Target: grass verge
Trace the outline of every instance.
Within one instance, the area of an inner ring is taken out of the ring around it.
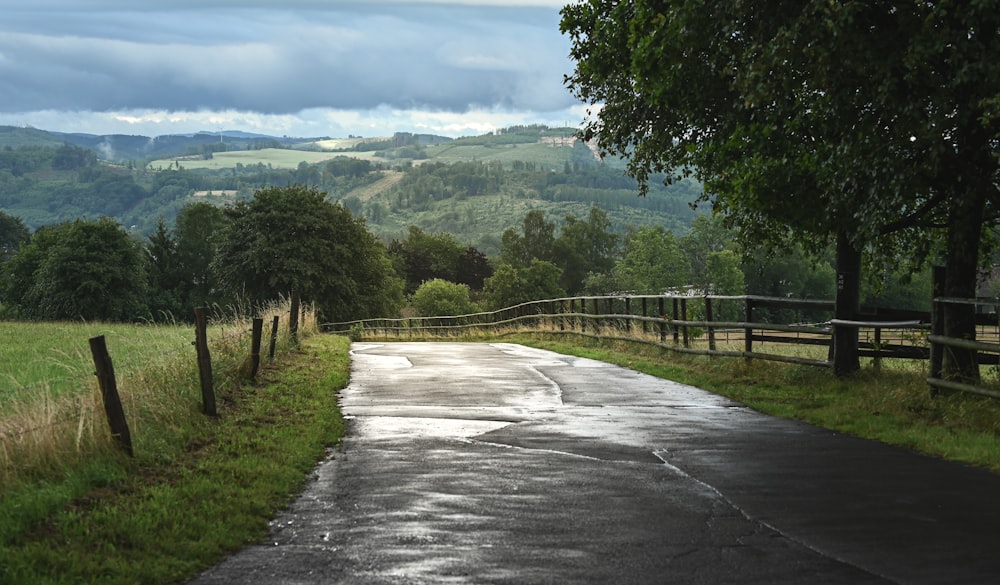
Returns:
[[[283,358],[280,368],[263,369],[256,384],[239,386],[226,393],[217,419],[202,418],[192,423],[184,445],[134,460],[108,453],[61,480],[21,485],[0,500],[0,583],[61,584],[65,583],[154,584],[182,582],[245,544],[258,541],[266,534],[269,519],[301,489],[311,469],[342,436],[343,423],[336,405],[336,391],[347,383],[349,372],[348,340],[337,336],[312,336]]]
[[[736,400],[760,412],[798,420],[860,437],[900,446],[931,455],[984,467],[1000,474],[1000,401],[972,394],[951,394],[932,397],[924,380],[925,374],[916,369],[866,368],[851,378],[837,379],[831,372],[818,368],[757,360],[750,362],[737,358],[715,358],[683,355],[636,343],[600,341],[583,337],[554,340],[544,335],[515,335],[503,337],[507,341],[616,364],[649,374],[698,387]]]

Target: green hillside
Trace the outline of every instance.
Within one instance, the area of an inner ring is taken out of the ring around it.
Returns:
[[[386,240],[403,236],[411,224],[430,232],[446,231],[488,253],[496,253],[503,230],[519,225],[528,210],[539,209],[558,225],[568,214],[582,219],[594,204],[607,211],[615,230],[623,232],[631,226],[661,225],[683,233],[695,214],[688,205],[700,195],[700,185],[690,180],[667,187],[655,180],[647,197],[639,197],[635,181],[625,176],[621,160],[599,160],[592,149],[572,137],[572,129],[524,126],[480,136],[455,139],[399,133],[393,137],[289,142],[293,147],[246,148],[175,156],[147,164],[141,161],[113,164],[100,158],[97,151],[60,142],[58,136],[29,129],[7,129],[8,148],[0,149],[0,209],[22,218],[31,229],[80,217],[111,216],[142,234],[150,234],[161,217],[170,223],[180,208],[191,201],[212,201],[221,205],[236,198],[250,198],[258,188],[299,183],[319,188],[367,220],[371,229]]]
[[[59,147],[65,142],[49,132],[28,127],[0,126],[0,149],[5,148],[36,147]]]

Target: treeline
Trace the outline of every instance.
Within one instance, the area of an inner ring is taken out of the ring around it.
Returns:
[[[110,216],[146,235],[154,230],[158,216],[171,220],[194,192],[235,192],[240,199],[249,199],[256,189],[302,185],[318,188],[339,201],[352,191],[375,182],[390,168],[405,173],[388,198],[371,202],[367,209],[358,202],[347,202],[352,209],[377,224],[389,212],[426,210],[433,202],[492,195],[557,202],[576,201],[612,209],[623,207],[655,211],[676,216],[677,226],[689,223],[694,214],[687,204],[699,195],[700,186],[691,182],[654,186],[647,197],[639,197],[638,184],[619,170],[595,163],[585,147],[577,162],[567,161],[562,173],[544,169],[531,161],[434,163],[393,165],[343,156],[320,164],[301,164],[295,169],[277,169],[264,164],[237,164],[234,168],[210,171],[185,169],[182,159],[169,169],[154,173],[127,165],[114,165],[98,160],[91,150],[68,145],[60,147],[26,147],[0,150],[0,208],[18,216],[33,228],[83,217]],[[420,135],[401,136],[402,148],[419,148]]]
[[[717,218],[699,214],[688,232],[680,236],[658,225],[633,229],[623,236],[613,232],[606,213],[594,206],[585,218],[566,216],[560,225],[538,210],[527,212],[519,226],[504,231],[499,255],[488,259],[474,247],[462,245],[448,232],[429,233],[412,226],[404,238],[391,242],[388,249],[411,305],[423,316],[452,315],[498,309],[529,301],[575,295],[637,294],[756,295],[787,298],[832,299],[835,293],[836,280],[832,250],[818,257],[796,247],[774,255],[761,250],[746,256],[736,251],[734,234]],[[866,305],[916,310],[929,310],[930,288],[929,273],[887,273],[865,286]],[[785,323],[829,318],[799,311],[759,309],[755,319]],[[717,317],[740,321],[740,304],[725,305]]]
[[[390,198],[394,209],[426,209],[430,203],[453,198],[460,200],[470,197],[490,195],[510,195],[520,198],[535,198],[547,201],[573,201],[596,204],[605,209],[621,206],[669,213],[688,224],[695,214],[689,204],[701,195],[701,186],[689,179],[668,185],[662,184],[665,177],[651,186],[647,195],[641,198],[638,183],[618,170],[605,165],[574,166],[567,161],[562,174],[542,169],[530,162],[514,161],[508,167],[499,161],[478,162],[426,163],[407,169],[404,177],[393,190]]]
[[[120,321],[192,319],[194,307],[256,304],[270,301],[297,290],[305,302],[314,303],[322,318],[331,320],[398,313],[402,303],[402,282],[396,275],[384,245],[342,205],[330,202],[322,191],[299,185],[290,187],[260,189],[250,200],[238,201],[224,208],[201,202],[183,206],[172,229],[162,219],[152,235],[141,239],[110,218],[78,219],[44,227],[31,234],[20,220],[0,211],[0,240],[5,251],[0,277],[0,316],[8,318],[53,320],[74,319]]]
[[[142,239],[109,218],[79,219],[41,228],[32,235],[20,219],[0,211],[0,243],[4,252],[0,280],[0,317],[23,319],[84,319],[91,320],[190,319],[194,307],[268,301],[296,289],[328,322],[397,315],[409,303],[425,316],[501,308],[526,301],[580,294],[757,294],[803,298],[831,298],[836,280],[828,258],[808,257],[801,251],[747,261],[733,248],[736,237],[718,220],[699,214],[688,233],[678,235],[659,226],[633,229],[623,236],[612,231],[607,213],[594,206],[585,217],[565,216],[559,225],[540,211],[528,211],[520,225],[503,231],[499,255],[491,257],[445,232],[426,232],[414,225],[403,238],[384,244],[369,231],[364,221],[314,187],[295,185],[259,189],[251,199],[236,201],[222,208],[203,201],[183,205],[173,226],[161,219],[152,235]],[[913,287],[890,286],[881,298],[902,301]],[[896,308],[925,308],[930,293],[921,288],[915,304],[896,302]]]
[[[91,150],[65,144],[61,147],[37,147],[5,148],[0,151],[0,209],[19,216],[31,229],[80,218],[112,217],[142,233],[151,233],[156,227],[157,218],[162,216],[171,221],[193,193],[201,191],[207,192],[236,191],[239,198],[249,199],[256,190],[270,186],[282,187],[299,184],[320,188],[336,197],[379,178],[371,174],[379,168],[367,161],[344,157],[319,165],[301,165],[295,169],[276,169],[263,165],[237,165],[237,168],[211,172],[185,170],[181,161],[177,168],[156,172],[148,172],[130,165],[115,165],[100,161]]]

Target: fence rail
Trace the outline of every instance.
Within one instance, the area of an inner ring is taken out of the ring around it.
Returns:
[[[963,347],[977,350],[979,363],[996,365],[1000,360],[1000,327],[997,318],[999,300],[934,299],[934,307],[953,301],[979,306],[980,337],[990,337],[997,343],[946,338],[932,331],[933,313],[864,308],[852,319],[833,319],[834,302],[829,300],[795,299],[755,296],[608,295],[571,297],[534,301],[494,311],[453,316],[368,319],[323,325],[327,331],[358,334],[367,340],[401,340],[422,338],[427,335],[446,336],[481,333],[499,334],[507,330],[532,331],[638,342],[655,345],[678,353],[767,360],[831,368],[834,336],[836,327],[854,328],[859,332],[859,357],[871,358],[876,368],[886,359],[929,360],[936,348]],[[975,392],[1000,398],[1000,390],[948,381],[932,376],[927,381],[932,386]]]

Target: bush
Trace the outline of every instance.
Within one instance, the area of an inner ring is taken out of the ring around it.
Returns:
[[[476,309],[470,299],[470,290],[467,285],[454,283],[440,279],[432,279],[421,284],[413,295],[413,304],[419,315],[424,317],[461,315],[473,313]]]

